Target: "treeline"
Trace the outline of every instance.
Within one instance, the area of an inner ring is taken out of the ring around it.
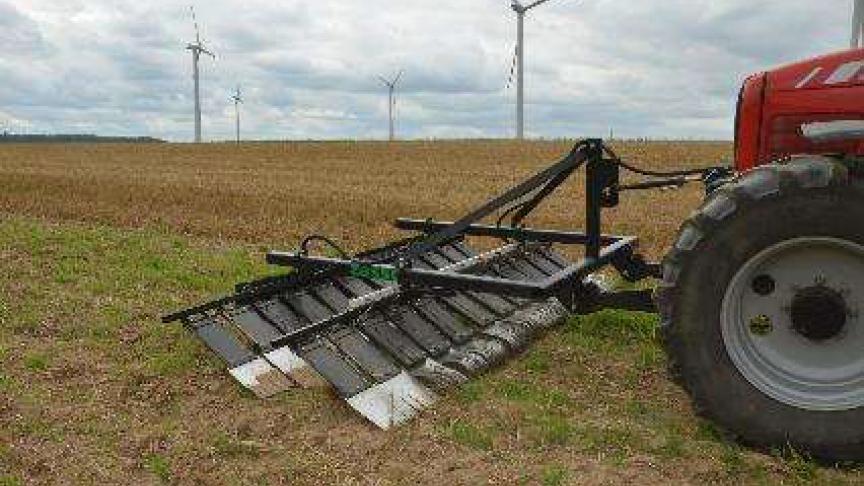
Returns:
[[[91,134],[16,134],[2,133],[0,136],[0,143],[165,143],[161,139],[149,137],[100,136]]]

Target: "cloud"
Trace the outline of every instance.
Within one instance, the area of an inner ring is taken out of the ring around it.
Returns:
[[[405,137],[505,137],[514,131],[514,88],[506,85],[515,42],[515,19],[505,0],[375,0],[352,2],[346,0],[213,2],[198,4],[198,17],[204,41],[217,53],[217,60],[202,59],[202,101],[207,139],[229,139],[233,134],[233,106],[228,97],[239,82],[244,88],[243,131],[250,138],[373,138],[386,136],[386,94],[377,77],[406,70],[397,98],[398,132]],[[740,82],[749,73],[808,56],[845,47],[850,12],[847,0],[766,0],[643,0],[635,3],[607,0],[553,0],[528,13],[526,24],[526,129],[533,137],[603,135],[611,128],[623,136],[731,138],[734,103]],[[21,2],[0,1],[0,126],[46,132],[88,131],[109,134],[151,135],[179,141],[190,140],[192,132],[191,58],[184,46],[195,37],[187,6],[168,1],[36,0]]]

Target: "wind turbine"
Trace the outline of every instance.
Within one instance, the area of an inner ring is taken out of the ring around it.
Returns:
[[[389,126],[389,140],[392,141],[395,139],[394,124],[394,116],[393,111],[395,104],[394,92],[397,84],[405,72],[401,69],[398,74],[390,81],[382,76],[377,76],[388,89],[388,104]]]
[[[854,49],[860,47],[864,47],[864,0],[854,0],[852,33],[850,47]]]
[[[190,6],[190,9],[195,30],[196,37],[194,42],[187,44],[186,49],[192,51],[194,88],[194,106],[195,128],[195,142],[199,144],[202,140],[201,127],[200,87],[199,60],[202,53],[210,56],[215,59],[215,55],[212,52],[205,48],[200,38],[200,32],[194,8]]]
[[[530,4],[524,6],[517,0],[511,0],[511,7],[517,15],[517,86],[516,121],[516,138],[520,140],[524,138],[524,20],[526,12],[545,3],[550,0],[537,0]]]
[[[244,102],[242,98],[240,86],[238,83],[235,93],[232,95],[231,99],[234,103],[235,111],[236,133],[236,142],[239,146],[240,142],[240,117],[239,104]]]

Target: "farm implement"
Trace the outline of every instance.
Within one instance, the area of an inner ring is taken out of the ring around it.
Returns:
[[[232,376],[258,396],[266,397],[294,387],[328,384],[354,409],[382,429],[402,423],[433,403],[442,394],[525,349],[537,337],[572,314],[611,308],[658,312],[672,378],[690,393],[697,411],[739,441],[758,447],[787,447],[830,461],[864,459],[864,216],[864,72],[864,50],[855,49],[812,59],[748,77],[741,90],[736,121],[735,165],[668,172],[646,171],[622,160],[600,139],[584,139],[560,160],[454,222],[399,218],[394,226],[413,233],[401,241],[351,256],[329,238],[315,234],[304,239],[295,252],[271,251],[266,262],[291,268],[287,274],[238,285],[233,295],[167,316],[165,321],[181,321],[226,363]],[[637,252],[637,237],[602,233],[602,211],[617,206],[623,192],[685,185],[692,182],[704,183],[707,197],[685,222],[662,264],[647,261]],[[561,185],[581,169],[585,170],[584,231],[566,231],[526,227],[524,221]],[[616,290],[605,285],[599,271],[614,271],[627,282],[657,279],[656,290]],[[622,183],[622,170],[644,177],[639,183]],[[579,247],[582,257],[570,259],[565,247]],[[500,245],[468,245],[491,240]]]
[[[395,227],[421,234],[351,257],[330,239],[316,235],[305,238],[298,252],[269,252],[266,262],[294,269],[291,274],[238,285],[236,295],[165,317],[167,321],[181,320],[229,365],[232,376],[256,394],[265,397],[300,384],[309,385],[324,379],[356,410],[383,429],[400,423],[434,401],[437,394],[503,361],[508,356],[524,349],[538,334],[578,310],[609,306],[650,311],[654,307],[648,291],[609,292],[590,275],[610,264],[630,281],[660,275],[659,266],[646,263],[635,251],[636,238],[601,234],[601,209],[617,205],[621,162],[600,140],[584,140],[558,162],[455,222],[398,219]],[[586,167],[586,232],[577,232],[523,228],[521,222],[581,166]],[[479,253],[465,242],[467,236],[493,238],[504,245]],[[553,245],[583,245],[585,258],[571,263]],[[321,243],[339,257],[313,256],[308,249],[314,243]],[[705,172],[699,169],[649,186],[684,184],[684,177]],[[478,221],[500,212],[497,225],[482,225]]]

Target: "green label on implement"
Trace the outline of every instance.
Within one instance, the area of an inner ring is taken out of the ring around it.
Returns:
[[[385,281],[397,282],[398,278],[398,271],[394,268],[386,266],[380,266],[358,263],[352,263],[350,267],[349,274],[354,277]]]

